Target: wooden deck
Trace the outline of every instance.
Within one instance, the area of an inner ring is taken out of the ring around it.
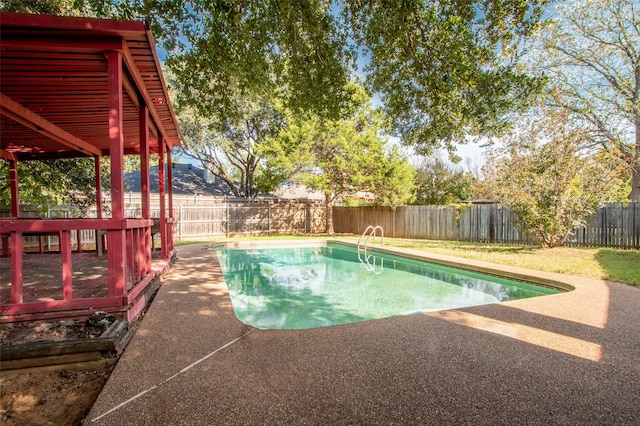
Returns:
[[[23,303],[37,303],[63,300],[62,259],[60,252],[55,251],[42,253],[34,252],[25,252],[23,256]],[[107,255],[98,256],[95,251],[72,252],[73,299],[92,299],[105,298],[109,296]],[[0,305],[6,305],[11,303],[11,277],[10,258],[2,257],[0,261]],[[154,250],[152,254],[152,263],[151,268],[157,277],[162,275],[170,265],[170,261],[161,259],[160,250]],[[50,313],[49,316],[62,317],[83,315],[83,310]],[[127,313],[131,306],[124,306],[114,312],[127,320]],[[3,317],[0,322],[9,319]],[[23,319],[32,319],[30,316]]]

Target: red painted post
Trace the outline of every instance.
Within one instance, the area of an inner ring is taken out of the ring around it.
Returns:
[[[136,229],[129,229],[125,231],[126,249],[126,269],[125,282],[127,291],[131,289],[136,283],[134,275],[135,268],[135,264],[134,260],[135,252],[133,233]]]
[[[124,219],[124,211],[123,140],[122,60],[120,52],[108,51],[106,55],[108,63],[109,109],[109,146],[111,181],[112,218],[119,219]],[[109,296],[125,296],[126,253],[124,229],[108,230],[108,270]]]
[[[125,264],[126,260],[126,249],[124,245],[124,230],[107,230],[107,258],[108,270],[109,296],[124,296],[126,292],[125,282],[126,272]],[[121,250],[118,250],[113,247],[121,247]]]
[[[150,195],[149,150],[149,111],[147,105],[141,105],[140,112],[139,126],[140,144],[140,164],[141,162],[140,174],[142,205],[142,219],[151,219]],[[152,236],[150,227],[144,228],[144,243],[140,246],[143,251],[143,275],[149,274],[151,268],[151,256],[152,244],[151,240]]]
[[[166,227],[167,223],[166,218],[165,181],[165,145],[163,137],[159,137],[158,144],[158,160],[159,188],[160,210],[160,221],[161,259],[167,259],[168,257]]]
[[[147,228],[137,228],[135,235],[136,256],[135,261],[137,277],[138,281],[142,280],[147,274],[145,262],[145,237]]]
[[[172,176],[172,163],[171,150],[172,149],[168,148],[167,153],[167,167],[169,206],[169,218],[174,219],[173,204]],[[167,251],[168,253],[173,250],[173,231],[174,221],[172,220],[169,226],[167,234]]]
[[[18,180],[17,161],[9,161],[9,177],[11,200],[11,217],[19,217],[19,199]]]
[[[72,299],[72,257],[71,234],[70,230],[62,230],[59,234],[60,249],[62,258],[62,270],[63,292],[63,299],[67,301]]]
[[[22,269],[23,245],[23,237],[21,232],[17,231],[15,232],[11,232],[11,246],[12,250],[11,263],[11,278],[12,282],[11,293],[11,297],[12,303],[23,303],[23,273]]]
[[[101,219],[103,215],[102,208],[102,196],[101,173],[101,167],[100,169],[101,157],[99,156],[94,156],[94,172],[95,176],[96,198],[96,218]],[[102,234],[101,229],[95,229],[95,242],[96,252],[100,257],[103,253],[103,247]]]
[[[94,156],[94,169],[95,175],[96,197],[96,210],[97,208],[96,216],[98,219],[102,219],[103,215],[102,195],[101,174],[101,156]]]
[[[109,148],[111,175],[112,218],[120,219],[124,218],[124,164],[123,157],[124,153],[123,142],[123,112],[122,89],[122,58],[119,52],[106,52],[108,60],[109,86],[109,139],[110,143]]]
[[[149,183],[150,179],[149,170],[149,113],[147,105],[141,105],[139,113],[139,126],[140,148],[140,179],[142,203],[142,219],[150,219],[150,187]]]

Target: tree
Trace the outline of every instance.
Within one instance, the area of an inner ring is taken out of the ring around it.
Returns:
[[[19,188],[19,195],[21,203],[36,208],[43,208],[48,205],[67,205],[79,209],[82,213],[96,204],[96,196],[94,162],[93,158],[68,159],[29,161],[18,162]],[[8,207],[11,202],[8,161],[0,161],[0,203]],[[109,162],[104,158],[101,162],[101,182],[104,187],[109,188]]]
[[[505,115],[526,105],[530,95],[541,87],[539,81],[517,71],[514,66],[517,62],[520,43],[536,28],[546,1],[498,0],[409,1],[389,2],[371,1],[348,1],[344,3],[345,19],[353,29],[353,35],[370,60],[365,69],[369,90],[380,95],[385,111],[405,143],[415,146],[421,154],[429,154],[443,144],[452,154],[454,142],[464,142],[467,135],[488,135],[501,133],[506,127]]]
[[[350,72],[350,62],[346,47],[346,35],[341,32],[330,9],[331,2],[320,0],[288,0],[243,2],[194,0],[187,1],[144,2],[137,12],[153,22],[154,33],[168,52],[166,65],[176,77],[174,83],[178,104],[191,106],[202,116],[233,117],[242,113],[237,104],[238,96],[268,96],[279,91],[289,108],[298,111],[312,111],[320,116],[337,117],[350,97],[346,90]]]
[[[76,2],[67,0],[3,0],[3,4],[0,4],[0,10],[13,12],[28,13],[45,14],[58,15],[69,14],[76,10]]]
[[[434,1],[412,0],[393,2],[378,0],[278,0],[250,1],[168,0],[125,2],[114,0],[75,0],[99,16],[146,19],[151,23],[154,34],[167,53],[166,65],[176,76],[177,103],[195,108],[203,116],[233,116],[238,112],[235,97],[246,93],[262,95],[280,91],[286,94],[287,106],[296,111],[309,111],[326,118],[337,119],[351,98],[348,83],[359,55],[368,64],[361,70],[372,93],[378,94],[394,128],[405,142],[427,153],[443,144],[451,149],[454,141],[464,141],[467,134],[481,135],[499,133],[506,127],[505,114],[521,107],[540,86],[539,81],[514,69],[522,42],[537,27],[548,0],[468,0]]]
[[[378,94],[391,124],[406,143],[426,152],[443,144],[449,148],[469,133],[480,135],[498,133],[506,127],[505,114],[522,106],[539,86],[537,81],[514,69],[521,41],[536,28],[547,0],[474,0],[385,2],[380,0],[275,0],[253,1],[167,0],[129,2],[117,0],[68,0],[61,2],[71,8],[64,13],[114,18],[145,19],[150,22],[154,35],[166,53],[165,65],[175,75],[174,86],[178,106],[191,108],[200,117],[221,117],[236,121],[244,115],[241,99],[278,95],[290,110],[333,120],[347,117],[353,95],[349,81],[359,54],[363,53],[368,64],[362,71],[372,93]],[[26,4],[33,0],[14,0]]]
[[[461,201],[468,200],[471,196],[471,177],[461,168],[449,164],[441,157],[436,155],[424,159],[418,169],[416,180],[416,196],[413,204],[424,205],[445,205]]]
[[[607,201],[616,201],[616,192],[624,176],[618,164],[607,156],[592,156],[579,150],[586,136],[582,130],[570,126],[566,114],[549,113],[514,132],[506,141],[505,146],[495,159],[497,192],[501,202],[509,207],[517,215],[519,228],[526,233],[532,233],[536,241],[549,247],[562,245],[575,227],[584,226],[586,218],[592,214],[597,206]]]
[[[378,176],[374,178],[374,186],[373,191],[376,195],[375,204],[390,206],[394,208],[400,205],[411,202],[413,199],[414,185],[416,170],[400,152],[397,146],[391,146],[382,159],[383,162],[377,170]]]
[[[267,168],[279,176],[297,179],[312,189],[322,191],[325,195],[326,219],[326,233],[333,234],[332,206],[336,199],[352,196],[361,191],[377,194],[378,201],[395,205],[405,202],[410,198],[413,187],[413,172],[407,161],[400,158],[396,149],[386,150],[386,140],[380,136],[383,128],[381,118],[377,112],[371,108],[370,101],[363,89],[355,87],[354,103],[360,107],[349,117],[339,120],[328,121],[316,116],[306,116],[294,115],[288,120],[289,124],[276,138],[272,138],[263,148],[263,153],[267,161]]]
[[[604,152],[622,158],[632,171],[633,179],[629,199],[640,202],[640,6],[636,0],[582,0],[556,6],[557,16],[550,27],[543,34],[544,52],[537,56],[544,60],[539,64],[550,83],[547,99],[548,105],[560,107],[567,111],[587,129],[585,143],[592,146],[599,145]]]
[[[186,156],[199,160],[204,168],[225,183],[236,197],[252,197],[258,194],[258,184],[264,180],[260,181],[260,146],[268,138],[276,135],[284,124],[284,118],[275,105],[272,99],[263,99],[252,101],[246,99],[236,101],[240,106],[238,114],[230,117],[200,117],[198,113],[191,108],[183,109],[179,116],[180,124],[187,141],[187,146],[179,150]]]

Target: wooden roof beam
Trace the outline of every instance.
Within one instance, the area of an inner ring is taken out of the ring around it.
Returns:
[[[134,85],[127,76],[123,72],[122,78],[123,82],[123,86],[129,97],[135,106],[139,110],[140,108],[140,100],[138,95],[138,91],[136,89]]]
[[[168,134],[163,125],[160,117],[155,107],[153,100],[147,90],[146,84],[137,67],[134,59],[129,49],[125,46],[123,50],[123,60],[130,74],[143,98],[146,105],[148,106],[153,122],[161,135],[165,136]],[[165,98],[164,102],[168,102],[169,100]]]
[[[46,51],[79,52],[90,52],[111,50],[114,51],[122,51],[124,44],[124,38],[115,36],[100,37],[96,36],[69,36],[65,37],[53,35],[47,37],[35,36],[28,34],[22,34],[18,36],[14,34],[2,34],[2,48],[6,50],[37,51],[35,52]]]
[[[23,106],[4,94],[0,92],[0,113],[5,116],[45,136],[55,141],[73,149],[84,153],[88,155],[101,155],[101,150],[69,133],[49,121]]]
[[[80,158],[86,158],[89,156],[87,154],[77,151],[65,151],[63,152],[53,152],[31,153],[19,153],[16,155],[19,161],[31,161],[35,160],[39,161],[44,160],[55,160],[59,159]]]
[[[39,30],[48,29],[74,31],[91,31],[109,33],[115,33],[119,35],[125,35],[129,34],[134,36],[145,30],[145,24],[139,21],[113,20],[93,18],[88,18],[66,17],[34,14],[29,16],[29,20],[25,21],[24,14],[20,13],[4,12],[0,12],[2,26],[28,29],[30,28]]]
[[[18,161],[18,160],[17,156],[13,153],[9,151],[2,149],[0,149],[0,159],[11,161],[15,161],[14,162]]]

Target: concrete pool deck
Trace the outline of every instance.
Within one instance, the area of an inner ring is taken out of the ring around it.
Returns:
[[[518,273],[525,272],[574,286],[576,290],[567,293],[490,305],[307,330],[258,330],[237,321],[215,253],[202,244],[178,247],[178,259],[83,424],[174,424],[197,425],[226,424],[558,424],[640,424],[640,289],[615,283],[519,269],[459,259],[460,263]]]

